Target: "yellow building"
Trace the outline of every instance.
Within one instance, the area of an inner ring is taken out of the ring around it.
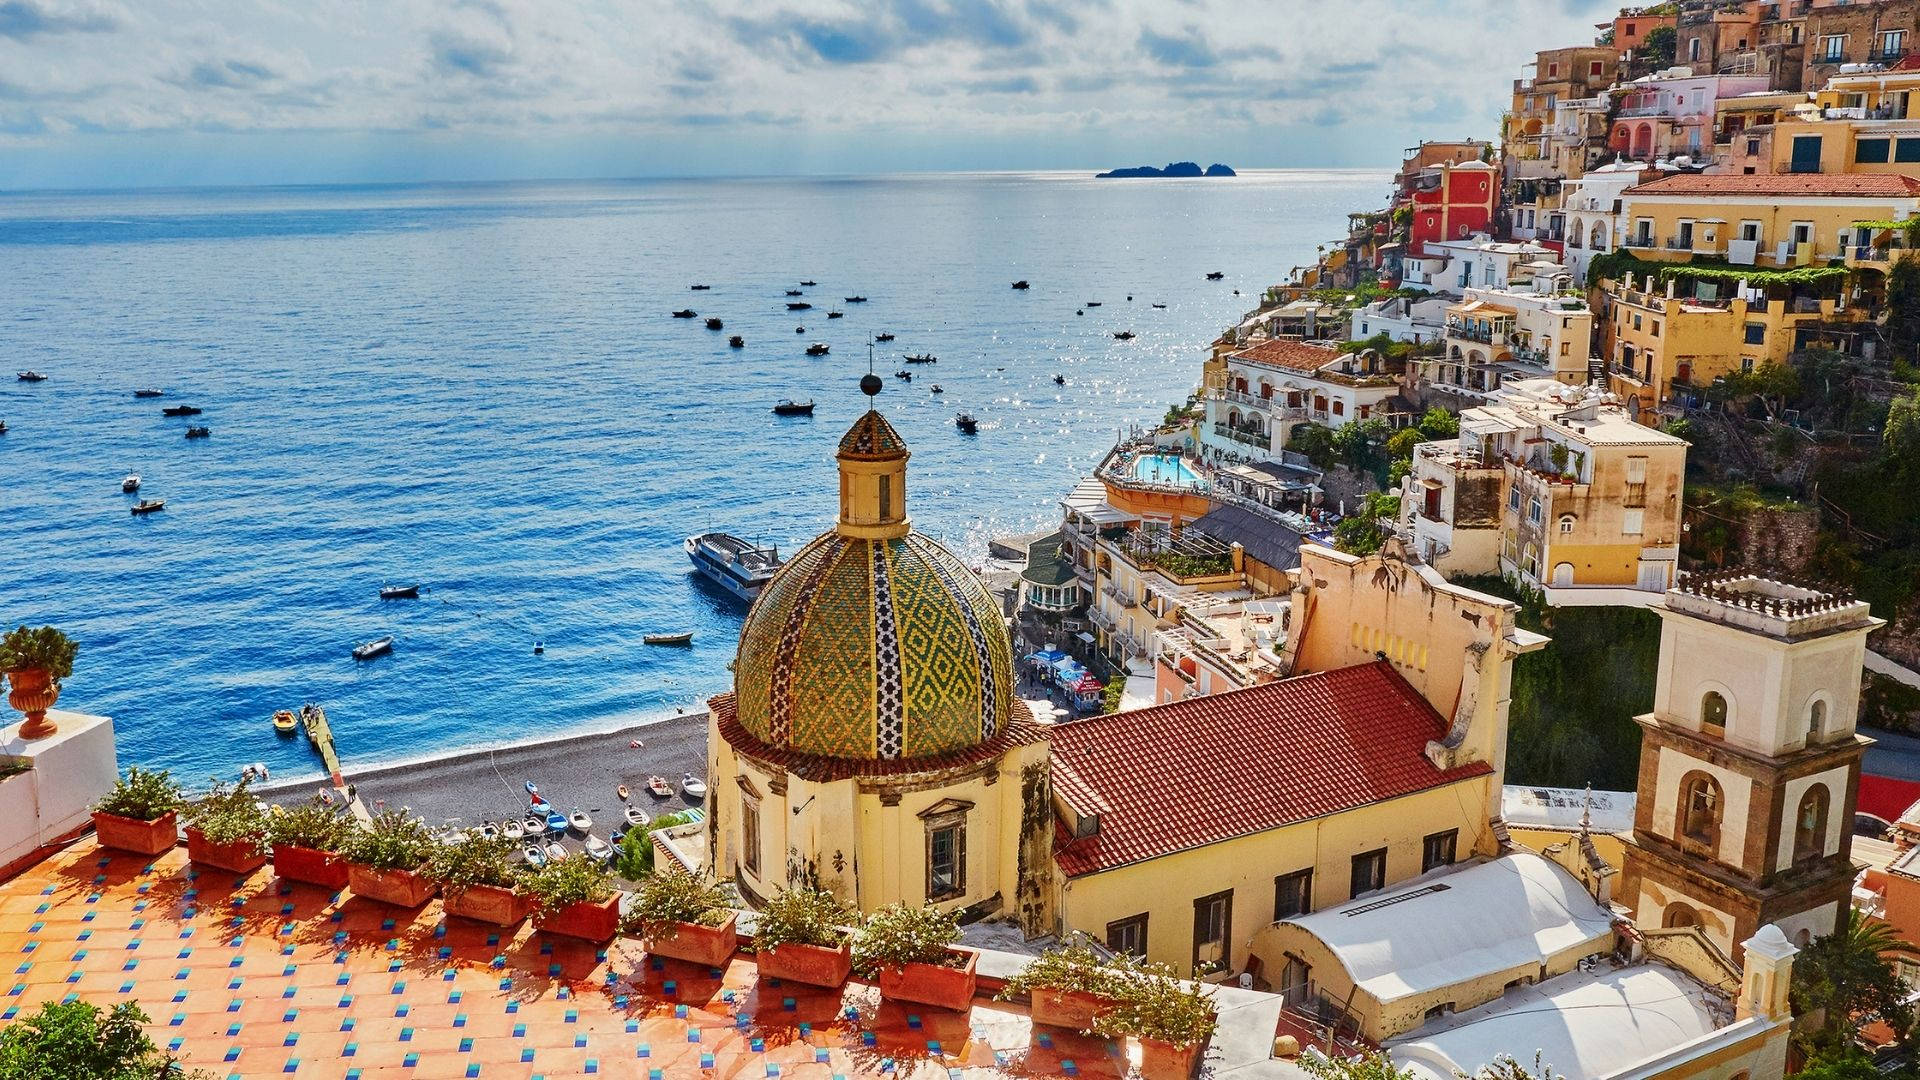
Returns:
[[[1729,163],[1741,171],[1781,174],[1889,174],[1920,178],[1920,95],[1920,70],[1893,70],[1835,76],[1808,101],[1782,111],[1770,124],[1749,124],[1731,139]],[[1741,98],[1727,104],[1737,108]]]
[[[1920,181],[1907,176],[1850,174],[1756,175],[1681,174],[1629,188],[1623,195],[1624,246],[1643,260],[1689,261],[1702,256],[1722,259],[1734,265],[1767,268],[1800,267],[1841,259],[1858,240],[1858,221],[1904,220],[1920,214]]]

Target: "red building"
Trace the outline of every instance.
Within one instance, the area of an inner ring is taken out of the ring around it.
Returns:
[[[1423,170],[1414,185],[1411,202],[1412,216],[1409,241],[1411,252],[1416,255],[1426,255],[1425,244],[1432,241],[1463,239],[1477,232],[1491,233],[1498,187],[1495,166],[1479,161],[1436,164]]]

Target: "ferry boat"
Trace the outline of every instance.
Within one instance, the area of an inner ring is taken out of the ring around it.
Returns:
[[[761,546],[724,532],[709,532],[687,538],[683,546],[697,571],[741,600],[749,602],[755,599],[781,563],[777,547]]]

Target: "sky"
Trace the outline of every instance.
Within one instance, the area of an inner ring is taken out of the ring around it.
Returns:
[[[0,0],[0,189],[1101,168],[1187,159],[1242,168],[1391,166],[1419,138],[1493,137],[1515,79],[1535,50],[1586,42],[1616,6],[1584,0],[180,0]]]

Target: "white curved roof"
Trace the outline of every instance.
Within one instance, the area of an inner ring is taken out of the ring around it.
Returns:
[[[1572,876],[1545,857],[1519,852],[1420,879],[1285,922],[1306,928],[1331,950],[1357,984],[1382,1003],[1541,961],[1572,948],[1586,946],[1581,954],[1610,952],[1612,945],[1611,919]]]

